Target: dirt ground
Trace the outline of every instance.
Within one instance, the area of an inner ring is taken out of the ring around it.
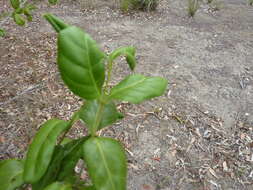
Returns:
[[[127,103],[118,104],[118,108],[125,114],[125,118],[111,128],[105,129],[101,135],[115,137],[123,143],[127,150],[129,169],[128,190],[253,190],[253,7],[248,6],[246,0],[223,0],[219,10],[215,10],[206,5],[201,6],[194,19],[188,18],[186,10],[187,1],[175,0],[162,0],[156,12],[132,12],[128,14],[124,14],[116,8],[115,1],[93,1],[93,9],[86,10],[84,4],[80,5],[79,1],[70,1],[64,0],[58,5],[50,7],[43,3],[39,2],[34,21],[23,28],[15,25],[10,19],[2,25],[8,32],[7,36],[0,40],[0,159],[18,157],[22,158],[29,143],[41,123],[49,118],[56,117],[60,118],[69,117],[73,111],[78,109],[82,102],[65,88],[58,74],[56,62],[56,35],[49,25],[40,16],[47,11],[55,14],[70,24],[76,25],[86,30],[100,45],[101,49],[108,52],[120,46],[134,45],[137,49],[138,66],[135,72],[153,76],[163,76],[169,80],[169,85],[165,95],[138,105],[131,105]],[[130,72],[126,65],[120,61],[115,70],[113,84]],[[85,128],[78,122],[68,136],[77,137],[86,133]],[[8,8],[5,0],[0,2],[0,12]]]

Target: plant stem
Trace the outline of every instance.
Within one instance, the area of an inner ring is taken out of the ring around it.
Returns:
[[[103,93],[102,96],[101,100],[99,100],[99,104],[98,111],[96,114],[95,120],[94,124],[91,129],[91,134],[93,138],[96,134],[96,132],[98,128],[103,115],[103,111],[105,106],[104,97]]]
[[[111,79],[111,75],[113,66],[113,62],[109,57],[108,61],[107,72],[107,78],[105,88],[105,92],[107,92],[108,94],[109,88],[108,90],[109,86],[109,83]]]
[[[71,118],[69,122],[68,128],[67,129],[64,133],[60,138],[59,140],[59,144],[61,144],[61,143],[70,129],[71,129],[72,125],[79,119],[79,110],[75,112]]]
[[[71,127],[79,118],[79,110],[75,112],[71,118],[70,122],[69,123],[69,128],[71,128]]]

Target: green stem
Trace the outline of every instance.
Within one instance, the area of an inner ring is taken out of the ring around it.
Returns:
[[[104,97],[104,96],[103,94],[101,100],[99,100],[99,104],[98,111],[96,114],[95,120],[94,124],[91,129],[91,134],[93,138],[96,134],[96,132],[98,128],[101,121],[103,115],[103,111],[105,106]]]
[[[113,66],[113,62],[109,57],[108,59],[107,74],[107,78],[105,88],[105,92],[108,92],[109,90],[109,83],[111,79],[111,75]]]
[[[75,112],[71,118],[69,125],[70,127],[71,129],[71,127],[79,118],[79,110]]]
[[[65,137],[66,135],[73,125],[79,118],[79,110],[75,112],[71,118],[69,122],[68,128],[67,129],[61,137],[59,141],[59,144],[61,144],[61,143]]]

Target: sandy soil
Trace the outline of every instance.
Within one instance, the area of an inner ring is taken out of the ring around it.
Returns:
[[[128,155],[129,169],[128,190],[198,190],[202,189],[245,190],[253,189],[253,21],[253,7],[248,6],[245,0],[224,0],[219,10],[215,11],[206,5],[202,5],[193,19],[188,18],[186,10],[187,1],[173,0],[163,0],[155,13],[133,12],[125,15],[117,9],[114,1],[96,1],[93,5],[93,9],[85,10],[78,1],[69,1],[65,0],[58,5],[51,7],[38,2],[39,9],[36,13],[34,21],[23,28],[16,26],[10,19],[2,25],[8,32],[7,36],[0,40],[0,159],[18,157],[23,157],[27,146],[41,123],[46,120],[53,117],[63,118],[68,116],[81,105],[81,101],[67,90],[60,79],[55,61],[56,49],[56,35],[49,25],[40,16],[46,12],[54,13],[70,24],[77,25],[91,34],[98,42],[103,50],[108,52],[120,46],[134,45],[137,49],[138,66],[135,72],[155,76],[162,76],[168,79],[170,83],[165,95],[139,105],[119,104],[118,108],[125,114],[125,118],[114,126],[103,131],[101,135],[116,137],[125,145]],[[113,84],[129,73],[126,64],[120,63],[115,67]],[[68,136],[77,137],[87,133],[79,122]],[[6,9],[6,1],[1,1],[0,10]]]

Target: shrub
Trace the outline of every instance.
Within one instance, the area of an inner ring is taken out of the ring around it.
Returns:
[[[31,184],[33,190],[80,190],[126,190],[127,163],[123,146],[116,140],[111,138],[99,137],[96,132],[110,125],[123,118],[122,114],[118,112],[117,108],[114,102],[116,100],[126,101],[137,104],[149,99],[162,95],[166,89],[167,85],[167,80],[160,77],[149,77],[138,74],[131,74],[113,87],[109,87],[113,66],[117,57],[124,56],[131,70],[134,70],[136,63],[134,47],[122,47],[115,50],[107,55],[99,49],[97,43],[86,33],[79,28],[65,24],[63,21],[53,15],[47,14],[45,17],[58,34],[58,51],[57,62],[62,79],[68,88],[76,95],[84,100],[83,105],[75,112],[70,120],[51,119],[42,124],[30,145],[25,159],[21,160],[12,159],[6,160],[0,162],[0,190],[14,190],[23,185]],[[88,129],[88,135],[78,139],[65,141],[64,137],[77,120],[81,120]],[[81,180],[74,170],[80,158],[85,162],[92,185],[86,182]]]

